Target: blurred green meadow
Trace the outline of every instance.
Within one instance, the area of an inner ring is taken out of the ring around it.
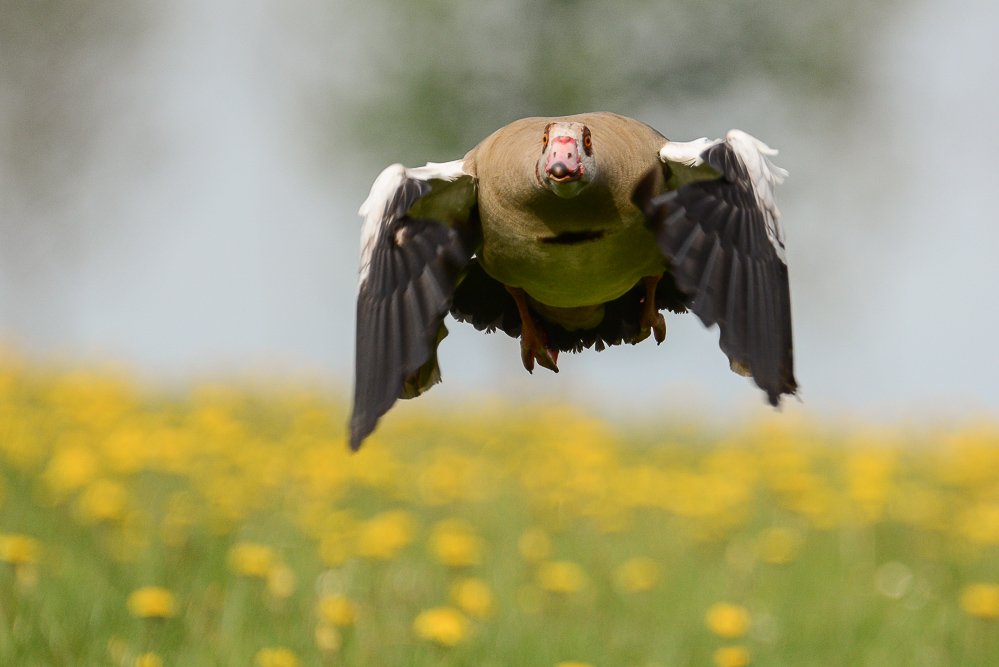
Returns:
[[[664,423],[651,430],[606,423],[569,406],[473,404],[432,411],[412,402],[391,413],[358,454],[349,455],[343,435],[347,405],[336,395],[303,382],[224,384],[168,392],[112,371],[81,371],[31,363],[7,352],[0,361],[0,665],[214,666],[379,665],[502,666],[995,665],[999,650],[999,424],[985,422],[953,427],[828,424],[788,413],[722,430],[697,421]]]

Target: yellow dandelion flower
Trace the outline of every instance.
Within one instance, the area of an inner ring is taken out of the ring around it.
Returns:
[[[152,652],[148,652],[138,656],[135,661],[135,667],[163,667],[163,659],[157,654]]]
[[[459,608],[470,616],[480,619],[485,619],[491,616],[494,606],[492,591],[486,582],[477,578],[464,578],[453,585],[451,589],[451,598]]]
[[[258,667],[297,667],[299,661],[297,655],[287,647],[272,647],[260,649],[255,656],[255,662]]]
[[[134,591],[128,597],[127,604],[129,611],[138,618],[166,618],[175,616],[175,600],[173,594],[167,589],[156,586],[148,586]]]
[[[67,437],[67,443],[61,446],[53,455],[44,473],[44,477],[49,489],[58,497],[71,493],[82,487],[94,477],[98,469],[98,461],[91,448],[72,437]]]
[[[376,560],[391,560],[403,548],[413,542],[415,530],[415,520],[409,512],[402,510],[395,510],[382,513],[365,522],[361,528],[358,538],[358,552],[361,556]]]
[[[483,542],[474,532],[471,526],[465,522],[457,519],[447,519],[435,525],[430,541],[431,549],[439,561],[451,567],[468,567],[479,564],[482,558]]]
[[[418,638],[447,647],[453,647],[466,639],[469,633],[469,625],[467,620],[458,610],[448,607],[437,607],[422,611],[415,619],[413,625],[413,631]]]
[[[269,546],[257,543],[241,542],[233,546],[229,552],[229,567],[238,574],[248,577],[264,578],[268,575],[275,561],[275,555],[273,549]]]
[[[340,633],[336,628],[329,625],[319,624],[315,630],[315,639],[317,647],[322,651],[332,653],[338,652],[342,645],[342,639]]]
[[[285,599],[294,594],[297,586],[297,578],[294,571],[287,565],[280,563],[271,567],[267,575],[267,589],[269,594],[276,599]]]
[[[655,560],[645,557],[628,559],[614,570],[614,582],[619,591],[633,593],[651,590],[658,583],[660,576],[660,569]]]
[[[801,548],[802,538],[799,532],[788,528],[774,527],[765,530],[760,534],[757,543],[757,556],[764,562],[776,565],[786,565],[796,559]]]
[[[41,552],[41,545],[38,540],[23,534],[0,535],[0,560],[17,566],[37,563]]]
[[[713,657],[716,667],[747,667],[750,663],[750,658],[748,650],[743,646],[734,645],[722,647],[716,650]]]
[[[518,545],[521,556],[529,562],[536,563],[544,560],[548,558],[551,552],[551,542],[547,532],[538,526],[526,529],[520,537]]]
[[[999,585],[984,583],[976,583],[965,586],[961,592],[960,603],[963,610],[973,617],[990,620],[999,618]]]
[[[355,621],[355,611],[351,602],[344,595],[326,595],[319,599],[318,609],[319,617],[325,624],[337,627],[349,627],[354,625]]]
[[[750,617],[748,612],[744,607],[729,603],[715,603],[708,611],[706,615],[706,623],[709,629],[717,635],[724,638],[736,638],[745,635],[750,625]]]
[[[149,451],[144,442],[146,435],[145,431],[137,425],[127,424],[116,428],[107,435],[102,444],[102,453],[116,472],[127,474],[137,472],[141,467]]]
[[[537,574],[537,580],[540,588],[549,592],[566,594],[579,592],[588,585],[588,578],[582,567],[572,561],[549,561],[541,564]]]
[[[105,479],[99,479],[89,484],[77,500],[77,511],[81,520],[87,524],[116,521],[123,517],[128,503],[128,495],[124,487],[116,481]]]

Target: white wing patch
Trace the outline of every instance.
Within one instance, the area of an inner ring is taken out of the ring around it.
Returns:
[[[769,239],[776,249],[781,260],[786,262],[783,233],[780,224],[780,213],[777,207],[774,191],[776,185],[783,182],[788,175],[786,170],[776,166],[769,160],[769,156],[776,156],[779,151],[771,148],[761,141],[740,130],[730,130],[726,136],[726,140],[748,170],[757,202],[765,211],[766,230]]]
[[[419,167],[406,170],[407,176],[424,181],[431,180],[453,181],[459,178],[470,175],[464,169],[464,160],[460,159],[444,163],[437,163],[429,162],[423,167]]]
[[[361,206],[358,213],[363,219],[360,240],[360,266],[359,271],[360,277],[359,284],[366,280],[374,245],[378,236],[379,229],[389,217],[387,209],[395,194],[404,182],[406,177],[404,165],[399,164],[393,164],[382,171],[374,182],[368,196]]]
[[[382,227],[407,211],[394,211],[392,206],[399,206],[400,191],[411,181],[429,183],[434,187],[433,181],[449,183],[470,175],[464,171],[464,159],[443,163],[429,163],[422,167],[407,169],[401,164],[393,164],[383,170],[375,180],[368,196],[357,213],[363,218],[360,243],[360,250],[359,286],[367,279],[372,253]]]
[[[660,160],[666,162],[674,162],[683,164],[689,167],[698,167],[704,164],[703,154],[712,146],[721,143],[722,139],[712,140],[703,137],[699,139],[687,142],[667,142],[660,151]]]

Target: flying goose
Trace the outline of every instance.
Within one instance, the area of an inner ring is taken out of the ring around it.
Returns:
[[[724,139],[672,142],[643,122],[611,113],[602,112],[551,118],[523,118],[497,130],[458,160],[415,168],[392,164],[378,176],[358,214],[363,217],[357,310],[355,392],[348,443],[355,451],[398,398],[413,398],[441,380],[436,349],[446,335],[445,314],[489,332],[499,329],[520,340],[522,363],[531,372],[536,364],[557,372],[558,353],[641,341],[653,334],[659,344],[667,337],[662,308],[678,313],[692,310],[706,326],[719,325],[721,346],[735,372],[752,377],[775,407],[783,394],[795,394],[789,286],[784,246],[773,189],[788,173],[768,160],[778,152],[740,130],[731,130]]]

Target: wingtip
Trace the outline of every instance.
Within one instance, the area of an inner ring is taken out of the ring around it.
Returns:
[[[348,444],[349,448],[352,453],[357,452],[360,448],[368,434],[363,434],[352,428],[348,428]]]
[[[360,449],[364,441],[373,431],[377,422],[371,423],[359,415],[355,412],[351,417],[347,430],[347,441],[351,452],[355,452]]]
[[[784,384],[778,389],[765,388],[761,387],[767,395],[767,401],[773,408],[781,408],[784,395],[796,399],[799,403],[803,402],[801,398],[799,388],[796,382],[792,376],[789,380],[785,380]]]
[[[783,408],[783,397],[787,396],[796,400],[800,404],[804,403],[799,391],[796,389],[791,391],[785,390],[775,394],[768,391],[767,394],[767,402],[770,406],[779,410]]]

